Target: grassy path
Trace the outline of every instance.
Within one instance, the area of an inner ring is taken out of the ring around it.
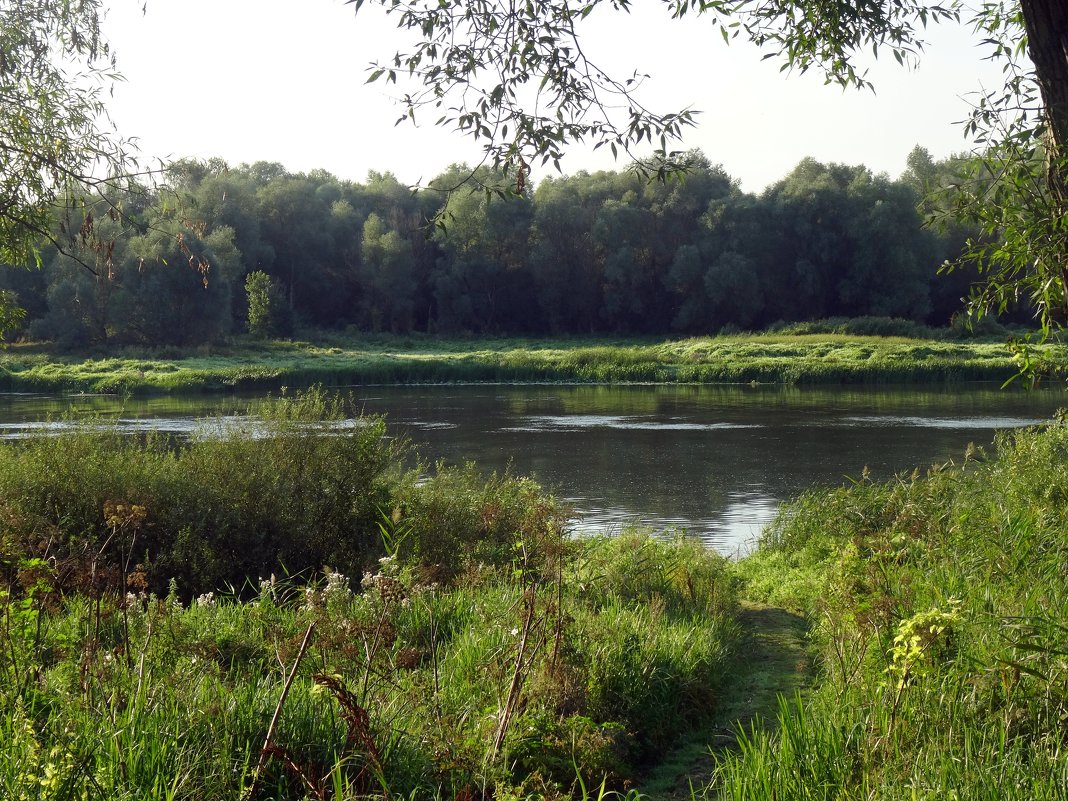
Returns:
[[[777,699],[780,694],[790,696],[806,687],[812,673],[806,642],[807,624],[803,617],[780,608],[745,603],[739,613],[739,621],[744,628],[745,636],[732,677],[725,686],[716,718],[703,730],[696,733],[656,766],[640,785],[640,791],[650,801],[679,801],[691,799],[691,785],[697,793],[709,783],[715,765],[712,753],[734,747],[737,727],[748,728],[757,717],[774,722],[778,708]]]

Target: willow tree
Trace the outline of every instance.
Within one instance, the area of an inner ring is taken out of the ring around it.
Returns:
[[[113,56],[100,33],[101,3],[97,0],[0,0],[0,263],[22,265],[38,261],[41,243],[50,241],[59,246],[77,239],[86,242],[92,239],[92,214],[68,214],[75,207],[82,208],[94,189],[109,193],[127,178],[132,164],[127,143],[117,136],[107,117],[104,101],[111,84],[117,77]]]
[[[987,0],[975,12],[962,0],[660,0],[665,12],[678,20],[698,14],[727,40],[746,37],[793,69],[822,71],[828,82],[857,87],[869,86],[857,56],[868,52],[912,65],[921,57],[927,26],[942,21],[963,21],[1006,62],[1006,85],[978,102],[969,127],[980,146],[976,170],[958,189],[957,212],[974,217],[987,235],[973,246],[970,256],[986,277],[975,306],[1005,305],[1024,296],[1046,331],[1068,307],[1068,221],[1068,3],[1063,0]],[[652,110],[637,99],[641,75],[611,76],[586,55],[581,31],[603,12],[629,12],[633,0],[348,0],[358,10],[377,5],[412,37],[411,47],[371,66],[370,80],[404,84],[405,117],[431,112],[438,122],[483,141],[487,159],[511,173],[520,191],[531,164],[559,164],[568,144],[577,141],[627,154],[652,147],[652,159],[634,159],[638,169],[660,176],[686,167],[684,154],[670,147],[695,120],[692,109]]]
[[[993,48],[993,56],[1004,62],[1005,85],[985,95],[975,107],[968,127],[982,146],[966,180],[953,187],[952,213],[959,219],[978,225],[984,236],[970,243],[962,261],[977,265],[984,278],[973,295],[972,307],[980,313],[1022,303],[1033,309],[1045,339],[1054,327],[1062,327],[1068,314],[1068,4],[1062,0],[1003,0],[985,5],[975,18],[976,28]],[[1017,349],[1025,372],[1030,371],[1032,354],[1024,341]]]

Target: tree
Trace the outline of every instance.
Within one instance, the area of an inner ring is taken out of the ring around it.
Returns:
[[[1045,339],[1054,327],[1062,326],[1068,311],[1068,5],[1058,0],[1003,0],[983,5],[975,24],[986,36],[995,56],[1004,62],[1005,86],[986,94],[976,106],[967,128],[984,148],[979,157],[968,163],[950,192],[947,204],[951,220],[976,228],[979,233],[968,240],[964,254],[953,267],[976,265],[983,279],[973,289],[971,308],[977,315],[1019,307],[1031,308]],[[1027,344],[1019,349],[1024,372],[1030,372]]]
[[[246,276],[245,286],[248,299],[248,330],[251,335],[261,338],[267,338],[290,335],[292,329],[291,314],[282,291],[275,281],[266,273],[259,271],[253,271]]]
[[[0,344],[7,333],[19,329],[26,315],[25,310],[19,307],[14,293],[7,290],[0,290]]]
[[[981,37],[1006,64],[1006,86],[979,104],[969,127],[985,150],[971,182],[962,188],[956,213],[971,215],[987,235],[969,253],[987,277],[976,303],[1002,306],[1024,292],[1045,328],[1068,308],[1068,5],[1064,0],[990,0],[971,13],[963,0],[663,0],[666,11],[676,18],[702,13],[728,39],[743,35],[796,70],[821,69],[829,83],[866,87],[868,79],[854,66],[858,52],[890,53],[898,62],[915,62],[923,48],[923,31],[932,21],[960,19],[965,12]],[[603,7],[628,12],[632,0],[544,0],[508,4],[491,0],[347,0],[357,8],[376,4],[415,37],[411,49],[372,66],[369,80],[411,80],[416,88],[404,97],[408,117],[431,110],[439,121],[485,142],[486,156],[522,184],[531,163],[559,163],[568,142],[583,141],[629,153],[644,142],[656,147],[653,162],[637,166],[661,176],[685,165],[685,155],[669,150],[669,143],[694,121],[692,111],[653,112],[635,98],[639,75],[620,80],[604,73],[585,57],[580,28]]]
[[[372,212],[363,224],[361,249],[362,257],[361,284],[364,294],[361,300],[364,320],[376,334],[384,328],[396,333],[408,333],[412,330],[416,287],[415,264],[410,244],[396,230],[389,230],[381,218]]]
[[[103,98],[108,84],[116,78],[113,59],[100,33],[100,0],[0,0],[0,263],[22,265],[38,261],[42,240],[59,244],[54,225],[57,211],[61,216],[83,198],[86,187],[104,190],[121,183],[131,164],[128,146],[107,126]],[[92,239],[93,220],[90,215],[74,222],[63,220],[67,241]]]
[[[533,208],[526,195],[514,195],[499,199],[470,185],[449,194],[441,215],[443,222],[433,234],[442,251],[433,279],[438,331],[493,333],[505,331],[529,331],[538,327],[540,315],[535,304],[528,301],[536,295],[530,273],[526,268]],[[488,186],[497,183],[499,177],[486,167],[473,171],[466,166],[458,163],[433,180],[432,187],[456,185],[458,176],[474,174],[476,186]]]
[[[643,165],[661,176],[687,161],[686,154],[668,150],[668,143],[695,121],[691,109],[658,112],[645,107],[636,96],[643,77],[637,74],[621,78],[607,74],[585,56],[581,30],[602,6],[629,12],[633,0],[543,0],[521,3],[474,0],[441,3],[436,0],[346,0],[358,10],[367,5],[378,5],[404,29],[415,35],[411,50],[373,65],[369,80],[399,81],[407,75],[414,79],[415,89],[404,98],[409,118],[426,109],[438,116],[438,121],[485,141],[487,154],[496,163],[522,175],[531,163],[559,163],[567,143],[578,140],[628,153],[644,143],[657,147],[653,161]],[[700,13],[728,39],[742,34],[782,56],[797,69],[821,68],[829,79],[845,85],[866,85],[866,78],[853,67],[852,58],[860,49],[885,48],[901,60],[912,59],[922,46],[921,31],[929,20],[955,16],[954,0],[945,5],[913,0],[661,0],[674,18]]]

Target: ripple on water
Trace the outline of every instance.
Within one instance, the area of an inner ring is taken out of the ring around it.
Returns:
[[[751,551],[756,545],[762,532],[776,517],[781,502],[758,487],[752,490],[729,493],[725,507],[719,513],[709,517],[681,517],[658,515],[636,515],[622,508],[597,505],[587,498],[570,497],[565,500],[576,510],[571,527],[575,533],[589,535],[615,535],[625,528],[636,527],[650,530],[659,535],[683,534],[696,539],[725,556],[740,557]]]
[[[994,416],[968,417],[880,416],[850,416],[842,418],[843,422],[849,425],[856,425],[882,427],[902,426],[952,430],[993,430],[1019,428],[1045,424],[1050,421],[1041,419]]]
[[[665,420],[630,416],[588,415],[543,415],[525,417],[522,425],[506,427],[499,430],[510,432],[562,432],[602,428],[620,430],[696,431],[709,431],[754,428],[762,427],[756,424],[748,424],[721,422],[709,423],[692,423],[670,418]]]

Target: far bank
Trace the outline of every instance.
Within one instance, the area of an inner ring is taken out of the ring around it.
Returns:
[[[186,350],[121,348],[64,354],[45,344],[19,344],[0,351],[0,391],[144,394],[246,390],[275,391],[321,384],[332,387],[375,384],[567,382],[571,383],[834,384],[933,383],[1010,380],[1020,369],[1003,340],[948,341],[939,339],[821,333],[801,334],[764,333],[678,339],[592,338],[542,339],[435,338],[423,336],[356,335],[315,332],[303,339],[262,341],[239,337],[227,345]],[[1039,350],[1051,372],[1059,372],[1068,361],[1068,349],[1058,343]]]

